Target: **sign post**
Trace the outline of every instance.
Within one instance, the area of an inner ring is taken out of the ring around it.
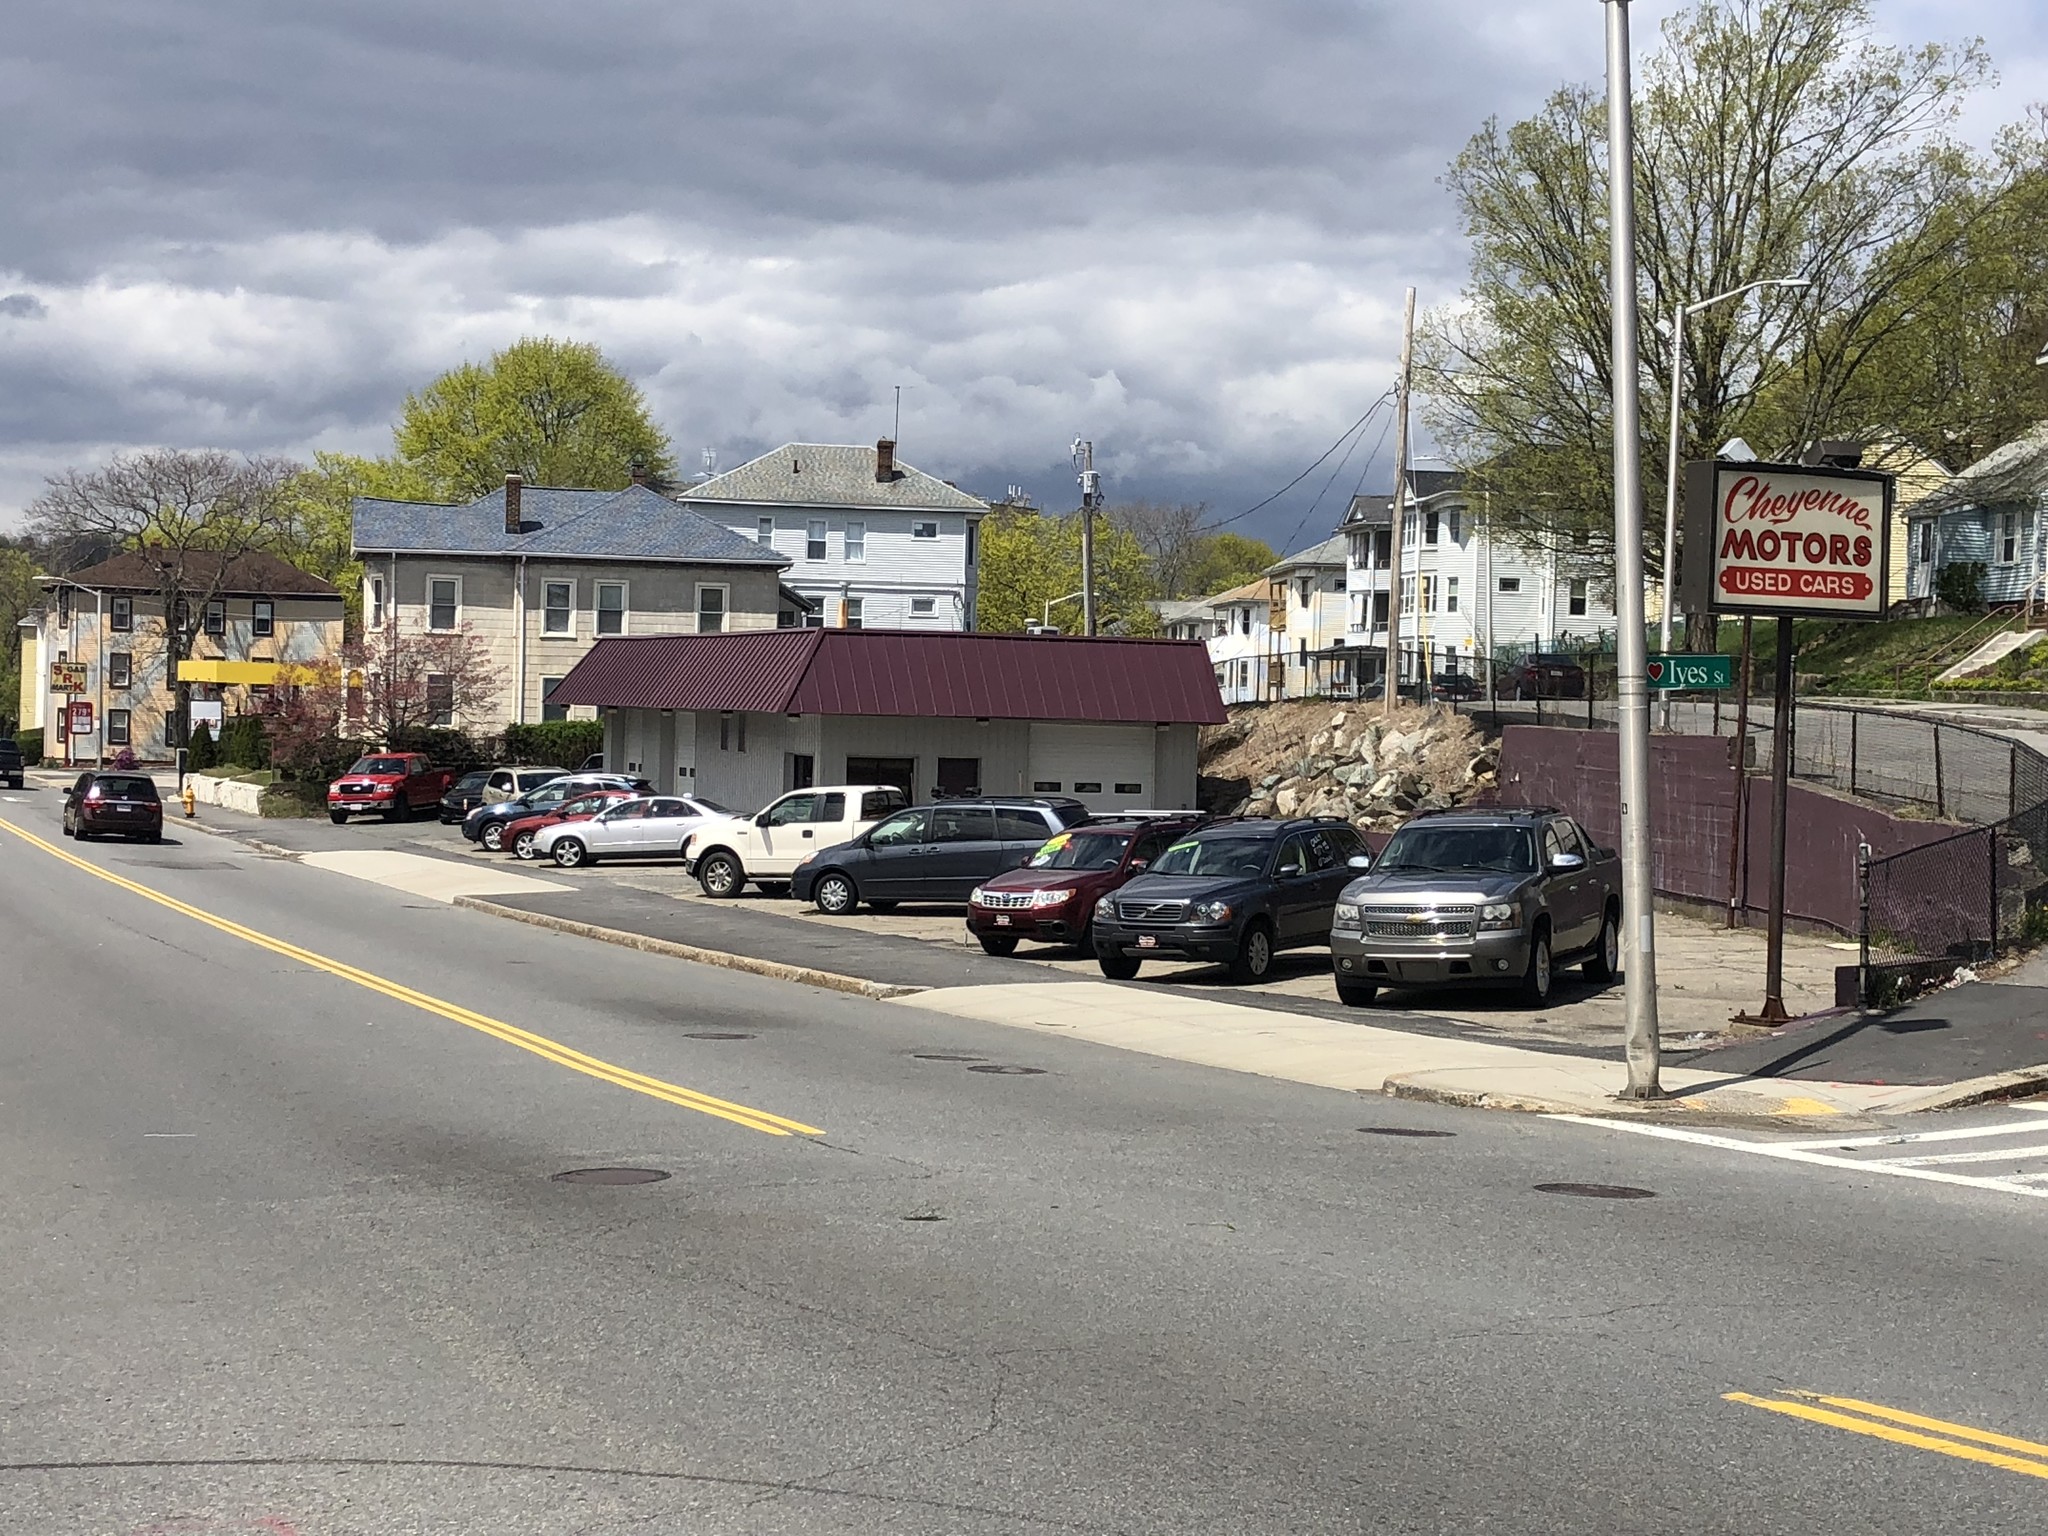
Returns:
[[[1687,465],[1685,599],[1689,610],[1778,620],[1772,770],[1773,814],[1765,999],[1758,1016],[1738,1016],[1743,1023],[1777,1024],[1789,1019],[1782,996],[1786,821],[1794,726],[1795,616],[1876,622],[1885,616],[1893,481],[1890,475],[1858,469],[1712,460]]]

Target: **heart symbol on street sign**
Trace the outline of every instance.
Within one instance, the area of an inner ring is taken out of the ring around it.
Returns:
[[[1664,663],[1660,661],[1647,662],[1647,674],[1650,681],[1655,682],[1660,681],[1664,671]]]

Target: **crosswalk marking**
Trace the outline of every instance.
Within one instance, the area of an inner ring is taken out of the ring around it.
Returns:
[[[1997,1127],[1969,1127],[1917,1132],[1903,1132],[1847,1138],[1841,1137],[1776,1143],[1781,1146],[1801,1150],[1844,1150],[1860,1148],[1971,1139],[1996,1136],[2040,1133],[2044,1121],[2017,1121]],[[2011,1107],[2048,1116],[2048,1106],[2017,1105]]]
[[[1895,1159],[1889,1160],[1900,1166],[1926,1166],[2019,1160],[2028,1157],[2048,1156],[2048,1145],[1997,1148],[1991,1150]]]

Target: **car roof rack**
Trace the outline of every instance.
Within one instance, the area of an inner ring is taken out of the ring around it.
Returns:
[[[1557,807],[1546,805],[1470,805],[1432,808],[1413,812],[1408,821],[1436,817],[1467,815],[1538,816],[1563,814]]]

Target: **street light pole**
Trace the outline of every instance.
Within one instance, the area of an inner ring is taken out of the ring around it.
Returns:
[[[1627,1099],[1662,1097],[1655,961],[1649,775],[1650,743],[1644,609],[1640,396],[1637,326],[1633,136],[1628,0],[1606,0],[1606,17],[1613,474],[1616,533],[1616,579],[1619,616],[1617,671],[1624,926]]]

